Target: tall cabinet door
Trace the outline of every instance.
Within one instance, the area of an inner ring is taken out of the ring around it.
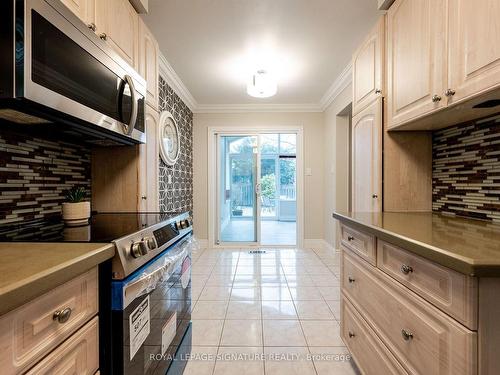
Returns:
[[[90,26],[95,23],[95,0],[60,0],[68,8],[80,19],[86,24]]]
[[[445,0],[397,0],[387,12],[387,85],[387,117],[389,129],[396,126],[431,113],[440,109],[446,105],[446,101],[444,97],[446,64]]]
[[[352,211],[357,212],[380,212],[382,209],[382,100],[380,97],[371,105],[352,118]]]
[[[152,109],[146,106],[146,144],[140,145],[139,180],[139,202],[138,206],[142,212],[159,212],[159,197],[158,193],[159,187],[159,164],[158,135],[159,113]]]
[[[449,2],[449,93],[450,103],[452,103],[500,86],[500,0],[454,0]]]
[[[360,47],[353,56],[353,115],[355,115],[371,103],[382,94],[384,40],[385,17],[381,17],[372,31]]]
[[[145,79],[147,83],[146,103],[156,110],[158,110],[158,104],[159,94],[158,90],[159,58],[159,49],[158,44],[153,35],[142,20],[141,18],[139,21],[139,72]]]

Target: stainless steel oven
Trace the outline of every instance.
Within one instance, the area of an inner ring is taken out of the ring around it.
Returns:
[[[37,124],[52,123],[67,125],[59,128],[86,134],[97,141],[110,139],[119,143],[129,144],[145,142],[145,102],[146,84],[143,78],[118,55],[106,42],[102,40],[58,0],[1,0],[0,8],[0,117],[10,122]]]

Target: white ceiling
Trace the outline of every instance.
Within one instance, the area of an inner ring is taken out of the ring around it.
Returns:
[[[331,85],[349,63],[353,52],[373,26],[380,13],[377,9],[377,0],[149,0],[149,14],[142,17],[158,40],[161,51],[199,105],[266,105],[319,103]],[[246,82],[251,71],[260,68],[273,69],[278,79],[278,94],[272,98],[262,99],[251,98],[246,93]]]

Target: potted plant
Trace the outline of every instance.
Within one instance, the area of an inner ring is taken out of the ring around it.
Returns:
[[[91,210],[90,207],[90,202],[85,200],[87,196],[87,192],[85,188],[81,186],[76,186],[67,191],[66,196],[66,201],[62,205],[62,215],[66,225],[70,226],[74,226],[83,225],[87,224],[90,217]]]

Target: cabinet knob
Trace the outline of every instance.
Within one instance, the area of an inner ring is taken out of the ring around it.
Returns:
[[[354,283],[355,281],[355,279],[351,277],[348,277],[349,284],[350,283]]]
[[[401,333],[403,338],[405,341],[409,341],[413,339],[413,334],[410,332],[404,329],[402,329]]]
[[[411,266],[403,264],[401,267],[401,272],[406,275],[408,275],[408,274],[413,272],[413,268]]]
[[[349,236],[347,237],[348,241],[353,241],[354,239],[354,237],[353,236]]]
[[[372,197],[373,198],[375,199],[379,197],[378,196],[377,194],[373,194]]]
[[[142,196],[141,199],[143,200],[147,200],[147,196]]]
[[[72,311],[72,309],[68,307],[65,308],[54,312],[53,316],[53,320],[58,322],[62,324],[67,322],[69,319],[71,315]]]
[[[353,332],[349,331],[348,334],[349,338],[354,338],[355,336],[355,334]]]
[[[438,95],[433,95],[432,100],[434,103],[438,102],[442,100],[442,97]]]
[[[96,27],[95,23],[91,23],[87,25],[89,29],[95,32],[97,28]]]
[[[99,36],[99,38],[105,41],[106,39],[107,41],[107,34],[105,33],[101,33]]]
[[[376,89],[375,92],[377,94],[381,94],[382,92],[382,90],[380,89]]]
[[[445,95],[448,97],[454,96],[456,92],[456,91],[452,89],[448,89],[445,91]]]

